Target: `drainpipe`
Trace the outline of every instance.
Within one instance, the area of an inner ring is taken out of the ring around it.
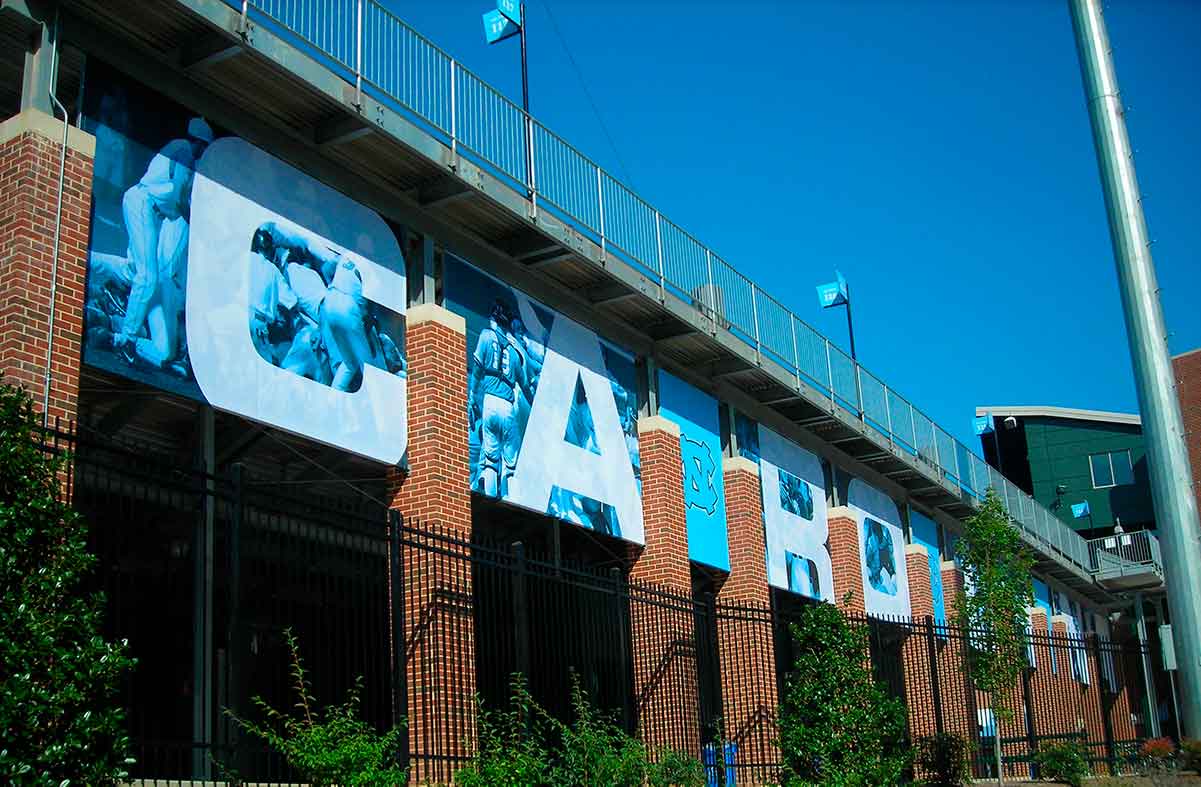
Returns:
[[[69,127],[69,114],[56,95],[58,58],[59,18],[56,10],[53,32],[52,69],[49,96],[53,103],[63,114],[63,133],[60,151],[60,163],[58,180],[51,276],[43,400],[43,428],[47,427],[49,420],[49,407],[52,372],[51,368],[56,316],[57,294],[57,283],[61,240],[62,210]],[[47,34],[44,28],[43,35]]]

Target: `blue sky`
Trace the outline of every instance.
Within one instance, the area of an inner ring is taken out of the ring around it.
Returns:
[[[533,113],[816,327],[845,346],[845,318],[840,309],[822,313],[811,288],[840,268],[854,288],[857,349],[863,364],[963,441],[974,444],[970,419],[976,404],[1043,404],[1135,412],[1137,405],[1106,220],[1066,3],[1059,0],[765,2],[528,0]],[[1201,344],[1201,100],[1201,4],[1181,0],[1112,0],[1106,10],[1149,222],[1173,354]],[[520,100],[517,41],[486,47],[479,18],[489,0],[387,0],[396,13],[491,83]],[[614,140],[610,146],[551,25],[548,4]]]

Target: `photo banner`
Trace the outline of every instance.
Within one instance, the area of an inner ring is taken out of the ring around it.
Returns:
[[[815,455],[767,428],[738,413],[734,422],[740,454],[759,463],[765,535],[768,582],[771,586],[828,602],[834,603],[833,572],[828,540],[827,493],[821,460]]]
[[[644,542],[637,426],[636,376],[633,356],[598,337],[595,333],[454,256],[446,255],[444,266],[445,307],[464,316],[467,325],[468,423],[472,490],[602,533],[640,544]]]
[[[939,545],[939,527],[934,521],[910,507],[909,512],[909,523],[912,542],[923,546],[927,549],[934,612],[933,617],[937,623],[946,623],[946,602],[942,580],[941,569],[942,560]]]
[[[863,592],[866,612],[873,615],[910,616],[911,612],[904,548],[904,537],[900,522],[900,513],[894,501],[884,493],[857,478],[852,478],[848,485],[847,496],[848,506],[855,516],[859,541]]]
[[[679,425],[684,499],[687,529],[689,559],[725,571],[730,567],[718,404],[717,400],[668,373],[659,372],[660,414]]]
[[[392,465],[401,463],[407,446],[406,365],[404,352],[405,264],[394,232],[378,214],[241,139],[223,134],[202,118],[96,62],[89,64],[83,125],[97,137],[85,309],[84,362],[113,373],[211,404],[217,408]]]

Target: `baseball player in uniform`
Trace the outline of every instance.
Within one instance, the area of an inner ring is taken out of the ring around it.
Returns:
[[[135,343],[146,324],[147,316],[158,289],[162,266],[159,258],[160,236],[165,221],[186,217],[189,209],[191,185],[195,166],[204,150],[213,138],[213,131],[202,118],[193,118],[187,126],[187,137],[170,141],[153,157],[140,181],[124,193],[122,209],[129,240],[128,260],[132,267],[130,292],[120,330],[113,337],[114,347],[120,350]]]
[[[489,327],[481,331],[474,353],[469,389],[472,393],[472,414],[480,432],[480,454],[477,487],[490,496],[505,496],[507,483],[515,468],[520,437],[517,431],[516,404],[519,388],[522,384],[523,367],[520,356],[504,328],[509,319],[504,305],[498,301],[491,312]]]

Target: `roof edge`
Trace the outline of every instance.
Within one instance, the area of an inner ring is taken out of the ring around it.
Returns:
[[[978,406],[975,412],[977,416],[983,416],[991,413],[992,416],[1039,417],[1049,417],[1141,426],[1141,416],[1134,414],[1051,406]]]

